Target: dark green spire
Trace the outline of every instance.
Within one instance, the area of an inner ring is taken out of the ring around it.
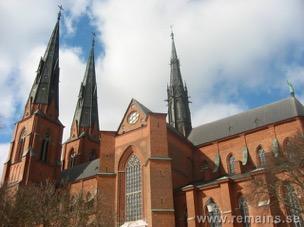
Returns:
[[[36,78],[31,90],[29,98],[32,104],[43,104],[48,105],[54,102],[58,115],[59,109],[59,36],[60,12],[59,12],[57,21],[49,41],[46,51],[44,55],[40,60],[39,66],[38,66]]]
[[[97,100],[97,87],[95,70],[94,51],[94,45],[95,41],[93,37],[92,45],[89,56],[84,77],[83,81],[81,84],[78,100],[74,116],[73,122],[77,121],[78,129],[84,128],[85,129],[94,129],[99,131],[98,107]]]
[[[192,130],[191,117],[189,106],[189,101],[187,87],[183,83],[180,68],[179,58],[178,60],[174,39],[174,35],[172,31],[171,35],[172,41],[172,49],[170,65],[171,69],[170,78],[170,84],[167,89],[168,97],[168,110],[169,124],[173,127],[177,129],[181,134],[187,137]]]

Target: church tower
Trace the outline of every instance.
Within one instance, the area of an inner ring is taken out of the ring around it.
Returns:
[[[8,161],[4,164],[3,182],[9,186],[14,186],[20,184],[27,184],[31,182],[41,182],[47,180],[55,180],[60,172],[60,158],[63,126],[59,119],[59,42],[59,30],[61,12],[59,12],[57,20],[44,55],[40,60],[35,79],[26,104],[24,114],[21,120],[17,123],[12,141]]]
[[[64,169],[70,168],[76,165],[84,163],[96,159],[99,155],[99,126],[98,111],[97,90],[96,75],[95,70],[94,49],[95,41],[93,37],[92,45],[87,63],[85,74],[83,80],[81,84],[77,103],[71,128],[70,137],[64,145]]]
[[[191,119],[191,115],[189,107],[189,100],[188,93],[186,85],[184,86],[181,75],[179,59],[178,59],[175,45],[174,36],[173,32],[171,33],[172,43],[172,49],[170,65],[171,69],[170,78],[170,84],[167,89],[168,99],[168,110],[169,124],[186,137],[188,136],[192,129]]]

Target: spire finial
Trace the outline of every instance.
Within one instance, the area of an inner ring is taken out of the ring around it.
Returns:
[[[295,90],[293,85],[288,79],[287,82],[289,89],[290,95],[293,97],[295,97]]]
[[[64,9],[62,5],[58,5],[59,10],[57,20],[58,18],[58,22],[59,21],[61,17],[61,13]]]
[[[171,35],[170,35],[172,40],[174,40],[174,34],[173,29],[173,25],[170,25]]]
[[[95,43],[96,33],[94,32],[92,32],[92,47],[94,48],[95,47]]]

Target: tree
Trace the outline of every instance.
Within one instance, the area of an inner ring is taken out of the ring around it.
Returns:
[[[303,220],[304,214],[304,197],[303,199],[304,191],[304,134],[298,134],[293,137],[285,140],[283,146],[279,150],[279,147],[273,146],[275,150],[267,156],[267,165],[264,166],[264,174],[257,176],[252,182],[252,190],[247,197],[254,201],[264,201],[269,198],[271,209],[278,214],[287,215],[294,218],[294,221],[302,222],[304,224]]]
[[[89,205],[83,192],[71,196],[67,187],[63,188],[57,188],[55,184],[51,182],[45,182],[43,183],[23,186],[19,186],[17,191],[12,191],[8,188],[2,187],[0,190],[0,226],[36,226],[41,225],[45,227],[52,226],[86,226],[90,218],[94,212],[93,207]]]

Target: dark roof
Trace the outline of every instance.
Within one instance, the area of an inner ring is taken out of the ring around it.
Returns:
[[[138,104],[138,105],[144,113],[144,114],[148,115],[148,114],[153,112],[141,103],[135,99],[133,98],[131,102],[133,105],[134,103]]]
[[[61,181],[64,182],[70,182],[75,181],[93,176],[97,175],[99,171],[99,166],[100,161],[99,159],[95,159],[95,160],[82,164],[76,166],[72,168],[65,170],[61,173]]]
[[[203,144],[234,135],[280,121],[286,120],[295,117],[300,116],[304,116],[304,107],[297,99],[293,97],[289,97],[289,98],[267,105],[257,108],[241,113],[216,121],[199,126],[193,129],[190,134],[188,138],[195,146]]]
[[[30,93],[29,98],[33,103],[42,104],[50,104],[53,99],[58,111],[59,105],[59,29],[59,25],[60,23],[58,18],[57,22],[54,28],[47,47],[46,51],[44,55],[41,59],[37,70],[37,74]]]

